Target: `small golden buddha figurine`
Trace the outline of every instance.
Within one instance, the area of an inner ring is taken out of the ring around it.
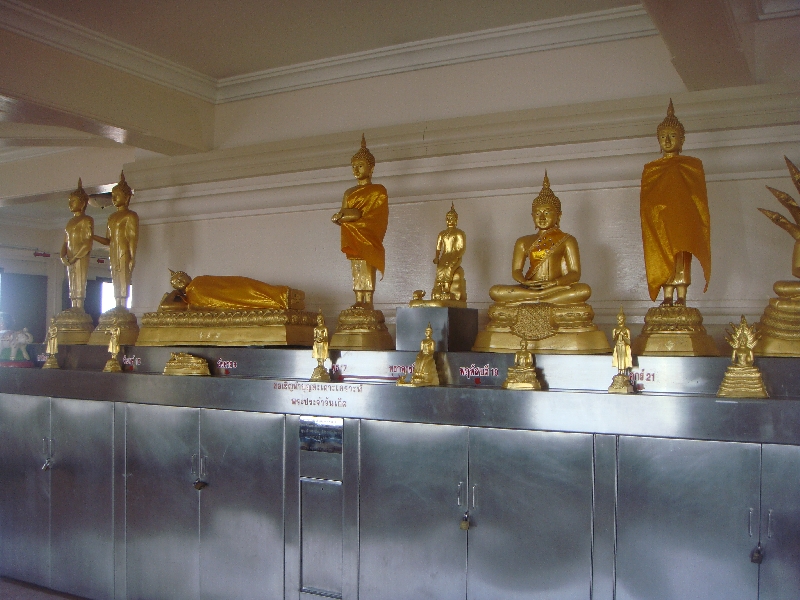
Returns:
[[[387,189],[382,185],[372,183],[372,175],[375,165],[375,158],[366,146],[365,138],[362,134],[361,149],[350,159],[353,173],[358,183],[344,192],[341,209],[331,217],[332,222],[341,227],[341,249],[351,263],[355,304],[340,314],[337,331],[331,340],[331,347],[343,349],[394,349],[394,344],[386,328],[384,316],[381,311],[374,310],[373,299],[377,271],[385,272],[385,253],[383,242],[388,224],[389,207]]]
[[[164,375],[184,376],[210,376],[210,372],[207,360],[197,356],[182,352],[173,352],[165,365],[163,372]]]
[[[703,270],[706,291],[711,273],[710,222],[705,178],[702,162],[697,158],[680,155],[685,138],[685,129],[675,115],[673,104],[670,99],[666,118],[657,126],[657,136],[663,156],[645,165],[642,176],[640,198],[640,214],[646,274],[651,300],[655,301],[662,287],[664,295],[661,305],[648,311],[642,333],[634,342],[634,353],[648,355],[718,355],[716,345],[703,326],[700,311],[686,306],[687,289],[691,282],[691,258],[696,256]]]
[[[627,328],[623,309],[621,308],[617,316],[617,325],[612,332],[613,343],[612,358],[612,366],[618,368],[618,373],[613,378],[611,386],[608,389],[609,393],[629,394],[635,391],[630,381],[629,372],[633,365],[631,351],[631,343],[630,330]]]
[[[94,328],[93,318],[84,311],[87,277],[94,232],[94,222],[92,217],[85,214],[89,198],[82,186],[82,182],[79,177],[78,186],[69,196],[69,209],[74,215],[65,226],[65,238],[60,253],[61,262],[66,266],[68,279],[71,307],[55,316],[61,343],[70,344],[86,344]]]
[[[324,365],[329,356],[329,343],[328,330],[325,324],[324,317],[321,311],[317,314],[317,325],[314,329],[314,340],[312,348],[312,358],[317,359],[317,364],[311,376],[310,381],[328,382],[331,381],[330,374]]]
[[[405,376],[401,376],[396,382],[396,386],[422,387],[439,385],[439,378],[434,357],[435,342],[432,337],[433,329],[429,323],[425,331],[425,338],[421,341],[420,350],[415,361],[413,373],[410,380],[407,380]]]
[[[421,290],[416,290],[408,306],[433,306],[466,307],[467,298],[464,272],[461,262],[466,249],[466,236],[464,232],[457,228],[458,215],[452,202],[451,208],[446,215],[447,228],[439,233],[437,238],[436,253],[432,263],[437,265],[435,282],[431,295],[431,300],[423,300],[425,292]]]
[[[760,338],[755,350],[758,355],[781,356],[800,356],[800,280],[777,281],[772,288],[778,297],[771,299],[761,318],[759,325]],[[797,203],[789,194],[767,186],[770,191],[789,212],[795,222],[793,223],[779,213],[762,208],[758,209],[774,223],[789,233],[795,240],[792,257],[792,275],[800,279],[800,208]],[[800,193],[800,171],[788,158],[784,157],[795,187]]]
[[[604,353],[610,350],[605,334],[593,324],[593,311],[586,302],[591,294],[591,288],[580,281],[581,267],[578,243],[573,236],[562,231],[559,226],[562,213],[560,199],[551,191],[549,179],[545,173],[542,190],[532,203],[532,218],[538,230],[536,234],[521,237],[515,243],[512,260],[512,276],[517,285],[495,285],[490,288],[489,295],[496,302],[489,310],[490,324],[479,334],[472,350],[502,352],[516,350],[520,345],[520,338],[512,333],[510,328],[521,306],[537,307],[530,314],[538,319],[538,333],[527,338],[531,347],[542,353]],[[525,270],[526,261],[530,266]]]
[[[170,270],[170,283],[173,290],[164,294],[156,312],[145,313],[142,317],[142,327],[136,343],[142,346],[200,345],[205,346],[256,346],[277,345],[312,346],[315,314],[305,311],[305,295],[303,291],[280,285],[273,285],[247,277],[206,275],[193,278],[183,271]]]
[[[119,341],[121,334],[120,327],[115,327],[111,330],[111,334],[108,346],[108,351],[111,355],[103,368],[103,372],[121,372],[122,370],[119,362],[118,355],[120,351],[120,346]]]
[[[46,337],[45,344],[45,351],[48,356],[45,362],[42,366],[43,369],[58,369],[60,368],[57,361],[58,343],[58,330],[55,318],[51,318]]]
[[[506,380],[502,383],[502,388],[506,389],[521,390],[541,390],[541,385],[538,380],[534,363],[533,356],[528,347],[528,341],[523,338],[520,348],[515,354],[514,365],[508,368]]]
[[[759,369],[753,365],[754,360],[753,349],[756,345],[759,337],[755,326],[749,326],[744,315],[742,315],[739,326],[730,323],[730,329],[726,329],[726,339],[732,348],[732,363],[727,370],[717,393],[717,397],[760,398],[767,398],[768,395]]]
[[[108,217],[106,237],[96,235],[92,238],[101,244],[109,246],[111,272],[116,306],[101,317],[99,324],[89,341],[90,344],[105,344],[113,328],[119,327],[122,344],[134,344],[138,335],[138,326],[135,316],[128,311],[127,306],[139,235],[139,221],[137,213],[129,209],[129,205],[133,192],[121,172],[120,180],[112,189],[112,202],[117,210]]]

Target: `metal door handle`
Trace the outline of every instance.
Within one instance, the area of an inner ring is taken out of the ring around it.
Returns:
[[[748,531],[749,537],[753,537],[752,524],[754,509],[752,508],[749,509],[748,518]]]
[[[768,539],[773,537],[772,526],[772,516],[773,510],[769,508],[768,513],[767,531],[767,535]]]
[[[476,484],[472,486],[472,498],[471,507],[474,509],[476,506],[476,490],[477,486]]]
[[[200,477],[206,477],[207,473],[206,469],[207,463],[207,458],[209,457],[201,455],[199,461],[200,459],[199,466],[199,473]]]
[[[463,482],[459,482],[458,484],[457,495],[457,506],[461,506],[462,502],[462,492]]]
[[[197,470],[198,472],[197,465],[197,454],[193,454],[192,456],[191,454],[191,474],[194,475],[198,475]]]

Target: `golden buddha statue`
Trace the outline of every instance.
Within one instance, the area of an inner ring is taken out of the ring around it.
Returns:
[[[121,372],[122,370],[119,362],[118,355],[121,349],[119,341],[121,330],[118,326],[112,328],[108,347],[108,351],[111,355],[103,368],[103,372]]]
[[[777,281],[772,288],[778,297],[771,299],[761,318],[759,326],[761,337],[755,349],[756,354],[775,356],[800,356],[800,281],[796,280]],[[770,191],[789,212],[795,222],[793,223],[779,213],[762,208],[758,209],[777,225],[789,233],[795,240],[792,257],[792,275],[800,279],[800,208],[795,200],[788,194],[767,186]],[[788,158],[784,157],[795,187],[800,193],[800,171]]]
[[[405,376],[401,376],[396,382],[397,386],[419,387],[434,386],[439,386],[439,377],[434,358],[435,342],[432,337],[433,330],[429,322],[425,332],[425,338],[421,341],[420,348],[420,352],[417,354],[411,379],[407,380]]]
[[[523,338],[520,348],[515,354],[515,358],[514,365],[508,368],[506,380],[502,383],[502,388],[506,389],[521,390],[541,390],[541,385],[538,380],[534,363],[533,356],[528,347],[528,340]]]
[[[341,228],[341,250],[350,261],[355,297],[355,305],[340,314],[337,331],[331,340],[331,347],[342,349],[394,349],[394,344],[386,328],[384,316],[381,311],[374,310],[373,299],[377,271],[385,272],[385,253],[383,241],[387,228],[389,211],[387,190],[384,186],[372,183],[372,175],[375,165],[375,158],[366,146],[365,138],[362,133],[361,148],[351,159],[351,167],[358,184],[345,191],[341,208],[330,220]]]
[[[464,232],[457,228],[458,215],[452,202],[451,208],[446,215],[447,228],[439,233],[437,238],[436,253],[432,263],[437,265],[435,282],[431,295],[431,300],[424,300],[425,291],[420,290],[415,291],[409,306],[466,307],[467,298],[464,272],[461,262],[466,249],[466,236]]]
[[[148,346],[190,345],[221,346],[286,345],[311,346],[313,341],[314,314],[305,311],[305,292],[284,286],[268,284],[251,278],[238,276],[200,276],[192,278],[186,272],[170,270],[170,283],[174,290],[164,294],[157,311],[143,315],[137,345]]]
[[[635,392],[628,374],[633,365],[631,350],[631,338],[630,331],[626,325],[625,315],[622,307],[617,316],[617,325],[612,332],[613,343],[612,358],[612,366],[618,368],[618,372],[613,378],[612,383],[608,389],[609,393],[615,393],[626,394]]]
[[[730,322],[730,329],[726,329],[726,339],[732,348],[732,363],[727,369],[717,393],[717,397],[760,398],[768,398],[760,370],[754,366],[753,348],[757,345],[759,335],[755,326],[749,326],[744,315],[742,315],[738,327]]]
[[[510,330],[520,307],[527,307],[526,314],[536,321],[536,332],[528,337],[531,348],[544,353],[604,353],[610,350],[605,334],[593,324],[593,311],[586,302],[591,294],[591,288],[580,281],[581,267],[578,243],[574,237],[560,230],[561,202],[551,189],[549,179],[545,173],[542,190],[532,204],[532,218],[539,232],[518,239],[515,244],[512,259],[512,276],[517,285],[495,285],[490,288],[489,295],[495,302],[489,310],[490,322],[486,329],[478,334],[473,351],[514,352],[520,345],[520,338]],[[530,266],[525,270],[526,261]]]
[[[137,213],[129,209],[129,205],[133,192],[125,179],[123,171],[120,176],[120,180],[112,189],[112,202],[116,209],[107,219],[106,237],[94,235],[93,239],[101,244],[109,246],[111,272],[116,306],[101,317],[98,325],[90,339],[89,344],[105,344],[114,327],[120,327],[120,343],[130,345],[134,344],[138,335],[138,326],[135,316],[130,313],[127,308],[139,234],[139,221]]]
[[[45,342],[45,353],[47,354],[47,358],[45,362],[42,366],[42,369],[60,369],[57,359],[58,347],[58,328],[55,318],[51,318],[47,332]]]
[[[321,309],[317,316],[317,324],[313,331],[314,339],[312,349],[312,357],[317,361],[317,365],[314,369],[311,376],[310,381],[328,382],[331,381],[330,374],[324,365],[329,356],[329,335],[327,327],[326,328],[324,318]]]
[[[670,99],[666,118],[657,126],[657,136],[663,156],[645,165],[642,176],[640,198],[640,214],[646,274],[651,300],[655,301],[663,287],[664,295],[661,306],[648,311],[642,333],[634,342],[636,354],[671,355],[718,355],[716,346],[702,325],[702,316],[698,310],[686,307],[687,288],[691,283],[691,258],[696,256],[703,270],[706,292],[711,273],[710,222],[705,179],[702,163],[698,158],[680,155],[685,138],[685,129],[675,115],[673,104]]]
[[[65,238],[60,253],[61,262],[66,266],[71,304],[71,308],[61,312],[56,317],[60,344],[86,344],[94,328],[93,319],[84,311],[88,270],[94,234],[94,219],[85,213],[89,198],[82,186],[82,182],[79,177],[78,186],[69,196],[69,209],[74,215],[68,222],[65,228]]]
[[[207,360],[201,357],[182,352],[172,352],[163,370],[163,375],[182,376],[210,376],[210,372]]]

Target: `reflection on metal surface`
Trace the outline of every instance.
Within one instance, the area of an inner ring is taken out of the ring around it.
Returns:
[[[341,481],[301,478],[301,591],[337,598],[342,598],[342,545],[343,541],[342,504],[343,497]]]
[[[315,417],[302,416],[300,420],[300,427],[299,434],[301,450],[318,452],[335,453],[342,454],[343,419],[339,418]]]

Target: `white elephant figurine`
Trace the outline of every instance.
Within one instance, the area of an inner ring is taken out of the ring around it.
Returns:
[[[20,331],[11,331],[9,330],[0,332],[0,354],[6,348],[10,348],[9,360],[16,360],[18,352],[21,352],[23,360],[31,360],[26,346],[33,343],[33,336],[28,332],[27,327]]]

